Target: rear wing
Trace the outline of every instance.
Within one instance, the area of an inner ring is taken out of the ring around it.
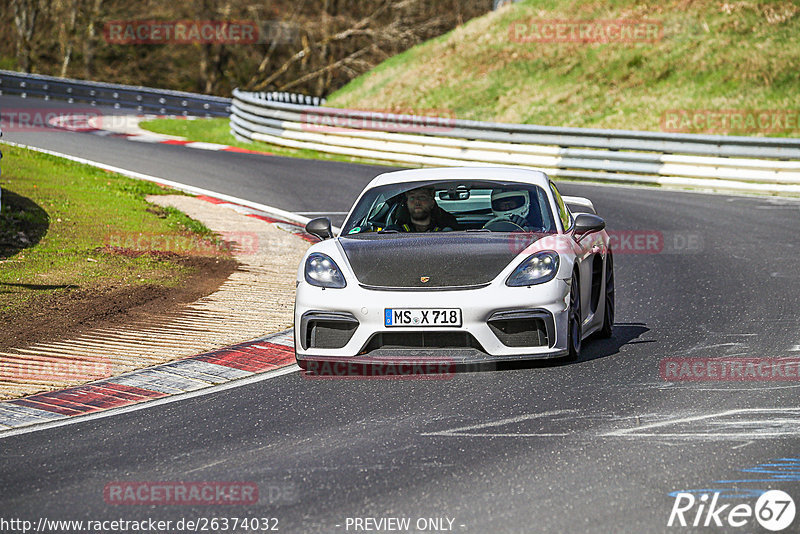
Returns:
[[[589,199],[582,197],[566,196],[562,196],[563,202],[569,206],[574,206],[583,208],[588,210],[593,214],[597,214],[593,204]]]

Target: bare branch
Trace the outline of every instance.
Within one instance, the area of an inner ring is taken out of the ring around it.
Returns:
[[[316,78],[332,70],[340,67],[348,63],[353,62],[360,57],[373,50],[374,46],[373,44],[346,57],[318,70],[305,75],[279,87],[278,91],[286,91],[301,84]]]

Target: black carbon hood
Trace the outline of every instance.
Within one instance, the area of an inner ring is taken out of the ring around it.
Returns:
[[[473,286],[490,282],[529,244],[541,237],[533,234],[510,234],[460,233],[437,233],[390,235],[366,235],[355,237],[341,237],[339,241],[359,282],[367,286],[394,288],[435,288]]]

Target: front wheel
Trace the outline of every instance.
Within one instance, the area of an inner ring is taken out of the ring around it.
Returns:
[[[568,320],[568,359],[572,361],[579,359],[582,342],[582,333],[581,302],[579,289],[578,274],[573,272],[572,284],[571,282],[569,305]]]

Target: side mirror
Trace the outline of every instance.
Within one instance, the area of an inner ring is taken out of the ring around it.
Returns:
[[[315,218],[308,222],[304,230],[310,234],[316,236],[323,240],[328,239],[333,237],[331,222],[328,218]]]
[[[596,215],[587,213],[581,213],[576,216],[573,229],[575,236],[579,236],[594,232],[602,231],[606,225],[605,220]]]

